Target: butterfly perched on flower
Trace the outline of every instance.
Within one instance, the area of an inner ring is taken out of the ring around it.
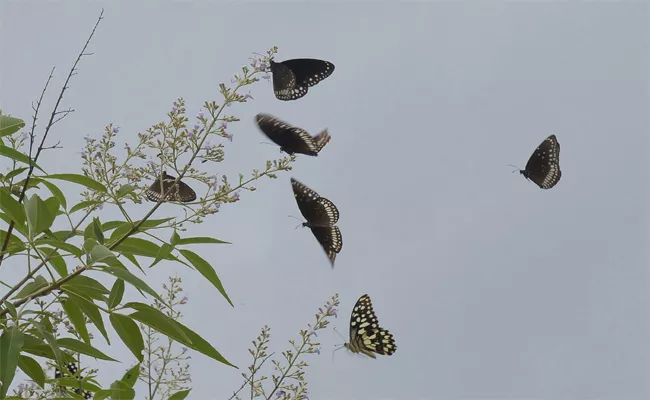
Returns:
[[[549,135],[537,148],[531,156],[526,165],[525,169],[519,171],[521,175],[530,180],[543,189],[549,189],[555,186],[559,181],[562,175],[559,164],[560,146],[555,135]]]
[[[270,67],[273,78],[273,83],[274,93],[277,99],[285,101],[295,100],[304,96],[307,92],[309,87],[313,86],[331,75],[336,67],[332,63],[323,60],[303,58],[304,59],[293,59],[277,62],[270,60]]]
[[[69,391],[73,392],[81,396],[85,399],[92,399],[92,392],[84,389],[71,387],[66,386],[65,389]],[[77,375],[78,369],[77,365],[71,362],[66,365],[67,372],[66,376],[75,378],[76,379],[81,378]],[[55,368],[55,379],[59,379],[64,377],[64,374],[57,368]]]
[[[382,355],[392,355],[397,349],[393,335],[387,330],[380,327],[378,320],[374,312],[370,297],[366,293],[359,298],[354,307],[351,315],[350,326],[350,342],[343,345],[352,352],[365,354],[373,359],[377,357],[374,353]]]
[[[319,243],[325,251],[333,268],[337,253],[341,252],[342,246],[342,236],[339,228],[334,225],[338,222],[339,216],[339,212],[336,206],[329,200],[323,197],[300,182],[291,177],[291,183],[295,198],[302,215],[308,221],[302,224],[305,227],[309,227]]]
[[[155,181],[148,189],[145,194],[150,201],[158,202],[169,190],[172,186],[176,178],[164,172],[163,172],[162,176]],[[177,186],[168,193],[164,201],[181,202],[191,202],[196,200],[196,194],[190,186],[181,181],[179,181]]]
[[[256,121],[261,131],[275,143],[279,145],[281,150],[290,155],[297,153],[313,156],[317,156],[320,151],[330,140],[330,136],[327,129],[312,137],[307,131],[291,125],[269,114],[261,113],[256,115]]]

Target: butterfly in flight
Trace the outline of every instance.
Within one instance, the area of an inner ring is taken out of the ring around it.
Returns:
[[[338,222],[339,216],[339,212],[336,206],[329,200],[323,197],[300,182],[291,177],[291,183],[295,198],[302,215],[308,221],[302,224],[305,227],[309,227],[319,243],[325,251],[333,268],[336,256],[342,250],[342,236],[339,228],[334,225]]]
[[[311,136],[308,132],[300,128],[291,125],[269,114],[259,113],[256,117],[256,121],[262,132],[274,142],[279,145],[281,150],[290,155],[297,153],[313,156],[317,156],[320,151],[330,140],[330,136],[326,128],[316,136]]]
[[[559,181],[562,175],[559,164],[560,146],[555,135],[549,135],[537,148],[531,156],[526,165],[525,169],[519,171],[521,175],[530,180],[543,189],[549,189],[555,186]]]
[[[317,84],[331,75],[335,68],[334,64],[323,60],[303,58],[305,59],[293,59],[277,62],[270,60],[270,67],[273,78],[273,83],[274,93],[277,99],[285,101],[295,100],[306,95],[308,88]]]
[[[150,201],[158,202],[171,187],[176,178],[163,172],[162,177],[156,180],[148,189],[145,194]],[[164,201],[181,202],[191,202],[196,200],[196,194],[190,186],[181,181],[179,181],[177,186],[167,195]],[[161,186],[161,179],[162,178],[162,189]]]
[[[352,311],[350,323],[350,342],[343,345],[353,353],[362,353],[374,359],[376,355],[372,353],[383,355],[392,355],[397,349],[393,335],[387,330],[379,327],[378,319],[374,312],[370,297],[366,293],[359,298]]]
[[[84,389],[78,388],[68,387],[64,387],[65,389],[73,392],[81,396],[85,399],[92,399],[92,392]],[[75,378],[79,378],[77,375],[78,369],[77,365],[71,362],[66,365],[69,374],[65,374]],[[59,379],[64,377],[61,371],[57,368],[55,368],[55,379]]]

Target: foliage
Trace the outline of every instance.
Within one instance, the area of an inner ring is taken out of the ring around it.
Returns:
[[[233,140],[227,127],[240,119],[225,112],[228,107],[252,99],[250,93],[242,94],[243,89],[257,82],[260,75],[268,78],[267,65],[278,49],[272,48],[234,76],[233,85],[219,84],[221,102],[207,101],[191,125],[183,99],[178,99],[165,120],[138,134],[136,143],[126,143],[123,152],[115,148],[121,130],[110,123],[99,137],[87,136],[82,154],[82,173],[48,173],[49,166],[37,164],[42,151],[59,149],[58,144],[48,145],[54,125],[75,110],[59,108],[65,93],[103,16],[103,11],[67,76],[38,143],[36,129],[43,98],[54,76],[53,69],[35,106],[30,127],[27,132],[20,131],[27,125],[21,119],[0,113],[0,158],[8,162],[9,172],[0,175],[0,217],[5,225],[0,231],[0,270],[24,271],[16,282],[0,282],[0,399],[7,396],[18,368],[34,383],[17,385],[12,398],[48,398],[62,391],[75,398],[82,398],[73,391],[93,391],[95,399],[114,398],[135,399],[134,386],[138,380],[149,385],[148,397],[183,399],[189,391],[188,350],[194,350],[226,365],[234,367],[219,351],[192,329],[179,322],[181,314],[175,309],[184,302],[178,299],[180,280],[173,277],[162,296],[140,277],[145,267],[150,268],[163,261],[180,263],[199,271],[232,306],[226,290],[217,273],[207,260],[190,249],[193,244],[228,244],[216,238],[184,236],[188,224],[199,224],[220,210],[221,205],[239,202],[241,191],[255,191],[252,183],[264,177],[274,179],[279,171],[290,171],[294,156],[266,161],[263,168],[232,178],[207,174],[199,168],[203,163],[222,163],[225,159],[225,140]],[[195,202],[177,204],[178,216],[154,218],[164,198],[150,206],[144,217],[134,218],[140,212],[145,191],[162,172],[171,170],[176,178],[171,193],[181,180],[191,180],[204,189]],[[275,386],[270,393],[294,391],[298,399],[304,391],[302,368],[307,365],[296,360],[300,355],[317,352],[310,336],[327,325],[326,319],[338,303],[336,297],[325,313],[321,312],[312,331],[301,332],[302,343],[284,354],[288,365],[275,364],[279,375],[273,378]],[[110,362],[117,361],[96,347],[98,341],[109,345],[117,336],[137,359],[137,364],[109,386],[102,386],[96,379],[98,371],[84,368],[73,374],[64,372],[70,363],[80,364],[83,355]],[[103,220],[100,213],[109,208],[120,210],[122,220]],[[125,300],[126,288],[134,289],[148,300],[143,302]],[[260,342],[259,356],[265,352],[269,333],[267,328]],[[69,203],[77,185],[82,187],[81,201]],[[63,376],[55,379],[45,376],[50,369],[64,371]],[[255,370],[248,379],[252,388],[260,385]],[[298,382],[295,390],[281,382],[292,379]],[[180,354],[171,351],[182,345]]]

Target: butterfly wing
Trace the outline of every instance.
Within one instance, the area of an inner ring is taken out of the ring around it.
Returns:
[[[325,129],[313,138],[313,141],[316,147],[317,152],[320,152],[325,145],[329,142],[331,138],[329,134],[327,129]]]
[[[314,191],[292,177],[291,182],[295,198],[302,215],[306,219],[309,226],[330,226],[336,224],[339,218],[339,212],[336,206],[329,200],[320,196]]]
[[[543,189],[549,189],[555,186],[559,181],[561,177],[561,170],[559,164],[560,145],[555,135],[551,135],[541,143],[531,156],[527,163],[524,171],[526,177]]]
[[[311,226],[310,229],[326,253],[333,268],[336,256],[342,250],[342,236],[338,226]]]
[[[163,175],[157,179],[149,188],[145,194],[150,201],[157,202],[162,198],[165,193],[167,193],[172,186],[176,178],[163,171]],[[196,194],[190,186],[181,181],[179,181],[175,189],[168,193],[164,201],[189,202],[196,200]],[[161,178],[162,180],[162,187],[161,184]]]
[[[393,335],[387,330],[380,327],[369,296],[365,294],[358,299],[353,309],[350,322],[350,341],[347,347],[352,351],[357,353],[360,352],[373,358],[377,357],[372,353],[383,355],[391,355],[395,352],[397,347],[395,343]]]
[[[317,59],[302,58],[300,59],[292,59],[281,62],[292,71],[298,86],[304,86],[311,87],[330,76],[336,67],[330,62]]]
[[[300,128],[292,126],[272,115],[260,113],[256,116],[256,120],[259,127],[266,136],[281,147],[282,150],[289,154],[298,153],[314,156],[317,156],[319,149],[314,141],[314,138],[307,132]]]
[[[291,178],[291,183],[295,198],[302,215],[309,222],[311,216],[313,208],[312,204],[316,199],[320,198],[319,194],[300,182],[293,178]]]
[[[297,84],[296,77],[291,69],[282,63],[277,63],[272,60],[271,59],[270,66],[273,77],[273,83],[274,93],[277,99],[285,101],[294,100],[302,97],[306,94],[308,90],[307,86],[299,85]]]

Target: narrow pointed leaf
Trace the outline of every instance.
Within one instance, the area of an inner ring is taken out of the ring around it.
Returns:
[[[45,179],[57,179],[79,184],[84,186],[95,191],[103,193],[107,193],[106,187],[102,184],[86,176],[77,174],[52,174],[42,178]]]
[[[10,147],[5,146],[0,144],[0,156],[4,156],[12,159],[19,162],[29,165],[33,164],[36,168],[45,173],[45,171],[39,166],[31,161],[31,159],[26,155]]]
[[[120,268],[107,266],[101,269],[100,271],[108,273],[118,278],[122,279],[126,282],[143,291],[147,293],[164,303],[164,302],[157,292],[152,289],[152,288],[139,278],[134,275],[128,271]]]
[[[166,243],[164,243],[160,248],[160,249],[155,259],[151,265],[148,267],[150,268],[157,264],[159,262],[164,259],[167,259],[173,249],[173,247]]]
[[[38,362],[32,358],[24,355],[20,355],[18,359],[18,364],[19,368],[37,384],[42,388],[44,388],[45,382],[45,375],[42,368]]]
[[[42,276],[38,274],[31,282],[27,283],[19,293],[12,298],[17,299],[27,297],[32,294],[45,287],[49,284],[47,280]]]
[[[186,389],[188,390],[183,390],[175,393],[171,396],[170,396],[168,400],[183,400],[188,396],[191,391],[191,389]]]
[[[135,390],[122,381],[117,380],[112,383],[110,388],[111,394],[110,396],[111,400],[133,400],[135,397]]]
[[[59,202],[60,205],[65,209],[67,209],[67,201],[62,191],[55,185],[51,182],[36,177],[32,177],[33,180],[38,183],[41,183],[48,188],[48,189],[52,194]]]
[[[90,253],[90,258],[93,263],[104,261],[108,258],[113,258],[117,256],[114,253],[106,247],[100,244],[99,244],[94,247]]]
[[[38,249],[43,258],[49,257],[48,262],[60,276],[60,277],[64,277],[68,276],[67,266],[65,260],[58,252],[53,249],[49,247],[41,246],[43,247],[38,247]]]
[[[90,344],[90,339],[86,324],[86,321],[83,313],[80,308],[76,306],[73,302],[67,300],[63,302],[62,306],[64,310],[68,316],[76,331],[87,344]]]
[[[133,387],[137,381],[140,373],[140,364],[137,364],[134,366],[124,374],[121,380],[123,382],[128,385],[128,386]]]
[[[99,204],[98,202],[94,201],[81,201],[72,207],[69,211],[70,215],[71,214],[77,211],[85,209],[85,208],[94,206]]]
[[[230,305],[234,307],[232,302],[226,292],[220,280],[212,266],[206,261],[197,254],[189,250],[181,249],[180,252],[206,279],[208,279],[226,299],[230,304]]]
[[[140,329],[138,326],[130,317],[115,313],[111,313],[109,318],[112,325],[116,332],[124,343],[138,360],[139,362],[143,362],[143,357],[144,343]]]
[[[65,288],[61,286],[62,290],[69,295],[69,300],[74,302],[84,313],[93,323],[102,334],[106,340],[109,345],[110,341],[107,334],[101,314],[97,306],[90,300],[79,294],[79,292],[75,292],[74,288],[69,287]]]
[[[24,335],[15,325],[9,328],[4,330],[0,336],[0,382],[2,382],[0,389],[0,399],[5,398],[11,384],[15,375],[15,371],[18,363],[18,356],[20,353],[24,343]]]
[[[13,117],[6,115],[0,115],[0,137],[7,136],[12,134],[16,132],[25,127],[25,122],[21,119]]]
[[[124,292],[125,287],[123,279],[117,278],[111,290],[109,298],[108,305],[109,309],[112,309],[119,305],[122,300]]]
[[[24,227],[26,220],[25,212],[23,206],[15,199],[5,191],[0,191],[0,211],[3,211],[9,218],[13,222],[20,227]]]
[[[193,237],[189,238],[183,238],[179,240],[175,243],[179,245],[194,244],[232,244],[232,243],[213,238],[209,237]]]
[[[57,340],[59,347],[68,349],[74,352],[84,354],[94,358],[99,359],[110,361],[118,361],[108,356],[99,350],[87,344],[76,339],[70,338],[61,338]]]

